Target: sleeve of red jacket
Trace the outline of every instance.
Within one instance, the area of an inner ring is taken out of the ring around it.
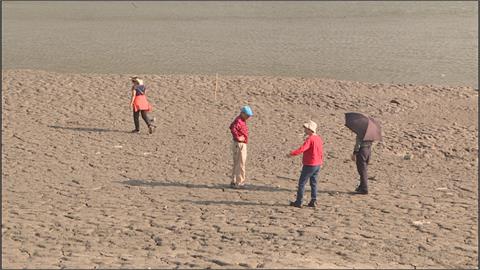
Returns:
[[[309,149],[310,145],[310,140],[311,142],[310,138],[306,140],[301,147],[297,149],[292,151],[290,154],[294,156],[298,155],[304,152],[308,149]]]

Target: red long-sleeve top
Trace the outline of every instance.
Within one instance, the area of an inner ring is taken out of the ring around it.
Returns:
[[[245,120],[244,120],[239,116],[235,118],[235,120],[231,123],[230,128],[230,130],[232,134],[234,140],[238,142],[238,138],[243,135],[245,139],[244,143],[248,143],[248,127]]]
[[[320,136],[315,134],[309,136],[301,147],[291,152],[291,155],[295,156],[303,153],[303,160],[302,158],[303,165],[312,166],[317,166],[323,164],[323,142]]]

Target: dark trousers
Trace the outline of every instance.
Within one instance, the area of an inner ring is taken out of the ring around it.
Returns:
[[[359,149],[359,151],[356,155],[356,162],[357,170],[360,176],[360,183],[359,190],[366,191],[368,191],[368,166],[371,154],[371,146],[364,146]]]
[[[133,112],[134,123],[135,125],[135,130],[140,131],[139,118],[140,112],[143,119],[147,125],[148,126],[150,126],[151,125],[150,120],[147,115],[147,111],[143,110],[138,110],[140,111]]]
[[[302,168],[301,175],[299,180],[296,200],[295,202],[297,205],[301,205],[305,189],[305,186],[308,179],[310,179],[311,193],[311,200],[316,201],[317,197],[317,177],[320,171],[320,166],[312,166],[304,165]]]

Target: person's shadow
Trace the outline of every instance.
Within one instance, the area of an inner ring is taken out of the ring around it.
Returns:
[[[150,181],[135,179],[120,181],[121,184],[132,186],[139,186],[162,187],[180,187],[200,189],[218,189],[223,191],[226,189],[239,190],[260,191],[273,192],[284,191],[288,191],[290,192],[294,190],[289,189],[271,186],[263,185],[252,184],[248,184],[244,187],[240,189],[234,189],[228,184],[200,184],[180,182],[168,181],[160,182],[162,181]]]
[[[196,184],[181,182],[164,181],[166,182],[141,180],[137,179],[128,179],[130,180],[118,181],[118,182],[125,185],[132,186],[164,187],[180,187],[184,188],[207,189],[217,189],[223,192],[230,190],[234,191],[238,190],[255,191],[261,191],[274,192],[283,191],[294,192],[295,190],[270,186],[262,185],[247,184],[243,189],[234,189],[228,184]],[[210,200],[187,200],[183,199],[178,201],[200,205],[219,205],[242,206],[284,206],[288,203],[283,204],[281,203],[269,203],[254,201],[230,201],[222,200],[218,201]],[[338,191],[318,190],[318,194],[327,194],[330,196],[339,196],[350,195],[349,192]]]
[[[295,192],[297,188],[291,189],[278,187],[265,185],[249,184],[242,188],[241,189],[233,188],[228,184],[200,184],[181,182],[171,181],[167,181],[169,180],[163,182],[159,181],[149,181],[137,179],[128,179],[130,180],[118,181],[122,184],[130,186],[138,186],[161,187],[180,187],[202,189],[217,189],[225,191],[225,189],[236,190],[260,191],[275,192],[282,191],[287,192]],[[331,196],[344,195],[352,195],[352,192],[339,191],[331,190],[318,190],[317,193],[322,194],[327,194]]]
[[[66,127],[54,125],[49,125],[48,127],[56,129],[70,130],[74,131],[93,132],[108,132],[125,133],[129,133],[128,131],[120,130],[116,130],[101,128],[97,128],[79,127]]]

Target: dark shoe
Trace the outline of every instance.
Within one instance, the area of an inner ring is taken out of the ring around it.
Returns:
[[[301,208],[302,206],[301,205],[296,203],[297,202],[290,202],[290,206],[297,207],[297,208]]]
[[[231,188],[235,188],[236,184],[233,182],[231,182],[230,185]]]
[[[139,133],[141,131],[137,130],[134,130],[129,133]]]
[[[363,190],[363,188],[360,184],[356,187],[355,192],[359,192],[359,191]]]
[[[317,204],[318,203],[314,200],[311,200],[307,206],[309,207],[316,208]]]
[[[364,194],[368,194],[368,189],[366,189],[361,185],[360,185],[355,189],[355,193],[356,192]]]
[[[355,194],[367,195],[368,194],[368,190],[359,189],[357,188],[354,193]]]
[[[155,127],[152,125],[151,124],[148,128],[149,130],[149,134],[152,134],[154,131]]]

